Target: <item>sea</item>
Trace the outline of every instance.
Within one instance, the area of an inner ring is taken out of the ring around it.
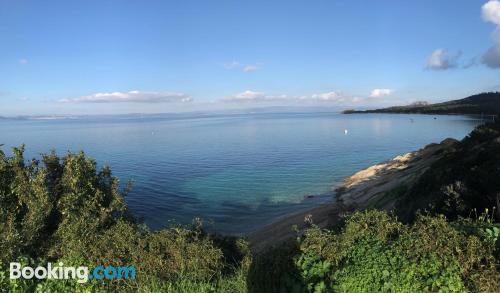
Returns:
[[[287,215],[308,209],[334,199],[334,189],[345,177],[374,164],[423,147],[430,143],[438,143],[446,138],[462,139],[481,122],[473,117],[444,115],[366,114],[345,115],[327,112],[296,113],[184,114],[53,117],[28,117],[12,119],[0,119],[0,144],[8,155],[12,146],[26,145],[26,159],[40,158],[41,154],[54,150],[60,155],[81,150],[96,160],[99,167],[110,165],[114,175],[120,178],[122,188],[129,179],[133,181],[132,189],[125,198],[132,213],[152,230],[175,225],[188,225],[196,218],[201,218],[208,231],[228,235],[244,235]]]

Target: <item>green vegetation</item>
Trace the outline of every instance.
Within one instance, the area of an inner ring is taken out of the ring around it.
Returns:
[[[500,115],[500,92],[491,92],[489,93],[483,93],[475,95],[462,99],[445,102],[442,103],[430,104],[423,102],[419,102],[406,106],[398,106],[386,108],[362,111],[350,110],[343,111],[345,114],[362,113],[403,113],[407,114],[411,113],[428,114],[475,114],[479,115],[483,114],[488,115]]]
[[[363,212],[357,212],[346,218],[346,222],[337,230],[322,230],[314,226],[306,231],[300,240],[271,251],[257,259],[250,271],[251,288],[256,292],[421,292],[432,291],[449,292],[480,291],[497,293],[500,288],[497,282],[499,275],[495,267],[499,262],[494,258],[495,242],[485,234],[474,228],[480,220],[449,223],[444,216],[433,217],[420,215],[413,224],[405,225],[392,216],[383,211],[371,210]]]
[[[0,292],[89,292],[112,291],[167,292],[416,292],[429,291],[458,292],[469,291],[499,292],[500,226],[494,222],[498,219],[500,164],[500,125],[487,125],[478,128],[465,139],[443,155],[414,185],[394,190],[386,198],[398,201],[393,215],[377,210],[359,211],[346,216],[342,223],[328,229],[321,229],[313,225],[297,234],[298,238],[253,256],[244,240],[207,234],[198,219],[189,227],[175,226],[158,231],[151,231],[130,214],[124,200],[128,187],[120,192],[119,183],[107,166],[98,170],[95,162],[83,153],[69,153],[60,159],[54,152],[42,156],[41,161],[25,160],[22,147],[14,149],[11,158],[0,151]],[[85,284],[79,284],[74,280],[9,280],[9,264],[12,260],[33,266],[62,261],[66,265],[95,267],[99,265],[136,266],[138,273],[136,280],[105,281],[92,280]]]
[[[417,210],[427,210],[435,214],[444,214],[450,219],[456,219],[460,216],[465,217],[474,216],[481,211],[500,207],[500,122],[479,126],[461,141],[453,145],[444,152],[439,160],[434,163],[412,186],[399,195],[395,205],[398,216],[405,220],[412,220]],[[500,220],[500,213],[494,212],[497,221]]]
[[[97,171],[95,162],[81,153],[75,154],[69,153],[62,159],[51,153],[43,156],[42,162],[32,160],[26,163],[22,148],[13,148],[13,157],[7,157],[0,151],[0,268],[0,291],[24,292],[29,291],[96,291],[114,289],[125,290],[187,292],[199,291],[214,292],[239,292],[245,288],[244,272],[249,263],[249,253],[245,242],[235,239],[216,237],[204,233],[198,220],[190,227],[174,227],[153,233],[136,222],[128,212],[122,194],[118,190],[118,181],[107,166]],[[77,284],[75,280],[68,281],[52,280],[41,281],[33,280],[9,280],[8,264],[14,260],[25,264],[42,265],[48,262],[62,262],[66,265],[94,267],[100,265],[110,266],[133,265],[139,270],[137,280],[103,281],[90,281],[84,285]]]

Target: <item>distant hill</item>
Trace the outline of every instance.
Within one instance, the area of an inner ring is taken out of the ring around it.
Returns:
[[[470,96],[466,98],[462,99],[439,103],[432,104],[422,103],[422,102],[404,106],[397,106],[379,109],[362,111],[350,110],[343,111],[344,114],[363,113],[403,113],[410,114],[408,113],[431,114],[475,114],[498,115],[500,114],[500,92],[489,92]]]

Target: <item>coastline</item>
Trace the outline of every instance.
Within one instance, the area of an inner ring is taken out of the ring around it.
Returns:
[[[429,144],[419,150],[397,156],[390,160],[379,163],[359,171],[343,180],[340,185],[332,188],[337,195],[331,202],[323,204],[311,209],[286,216],[262,228],[247,235],[251,250],[258,253],[279,244],[296,236],[313,223],[321,228],[329,228],[341,221],[345,214],[358,210],[373,208],[389,211],[394,209],[397,199],[392,191],[401,188],[406,188],[412,184],[450,147],[459,141],[449,138],[439,143]]]

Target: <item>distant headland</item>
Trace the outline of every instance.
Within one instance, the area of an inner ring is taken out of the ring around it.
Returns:
[[[346,110],[341,113],[345,114],[368,113],[390,113],[413,114],[453,114],[466,115],[470,114],[477,115],[500,115],[500,92],[488,92],[474,95],[461,99],[438,103],[416,102],[412,104],[404,106],[396,106],[385,108],[370,110]]]

